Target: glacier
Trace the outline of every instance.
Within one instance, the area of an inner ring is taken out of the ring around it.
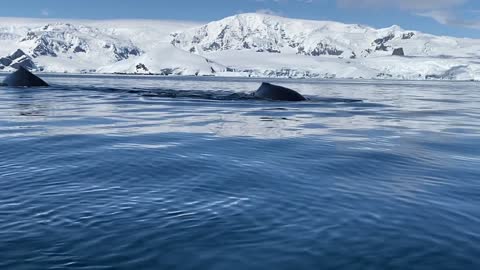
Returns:
[[[398,26],[378,29],[363,25],[324,21],[301,20],[256,13],[247,13],[233,16],[209,23],[174,21],[144,20],[77,20],[53,19],[0,18],[0,72],[10,72],[20,65],[39,72],[74,73],[180,75],[304,78],[431,80],[480,80],[480,40],[433,35],[411,30],[405,30]]]

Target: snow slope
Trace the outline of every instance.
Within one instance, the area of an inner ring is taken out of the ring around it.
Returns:
[[[13,66],[2,65],[1,57],[8,58],[4,63],[9,63],[13,53],[19,49],[27,55],[21,58],[33,61],[30,65],[40,71],[50,72],[119,73],[181,75],[246,76],[270,77],[367,78],[480,80],[480,40],[429,35],[416,31],[408,31],[397,26],[381,29],[375,29],[367,26],[343,24],[338,22],[301,20],[248,12],[205,24],[192,22],[137,20],[100,21],[0,18],[0,70],[11,71]],[[393,56],[393,50],[403,48],[405,56]]]

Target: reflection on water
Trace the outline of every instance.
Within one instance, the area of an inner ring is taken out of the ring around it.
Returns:
[[[240,79],[85,76],[45,76],[54,87],[49,90],[0,88],[0,269],[374,269],[475,269],[479,267],[480,219],[480,138],[478,83],[279,80],[275,82],[297,90],[311,97],[311,101],[298,103],[237,99],[202,98],[196,95],[243,95],[256,89],[261,81]],[[345,102],[320,98],[362,99],[362,102]],[[167,98],[163,90],[186,93]]]

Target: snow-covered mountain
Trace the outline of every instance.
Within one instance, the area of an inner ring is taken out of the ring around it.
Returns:
[[[250,13],[233,16],[206,24],[183,22],[151,21],[76,21],[0,18],[0,70],[9,71],[21,65],[40,71],[51,72],[128,73],[179,75],[250,76],[283,77],[356,78],[434,79],[480,80],[480,40],[437,36],[405,30],[397,26],[381,29],[375,29],[367,26],[343,24],[338,22],[300,20],[262,14]]]
[[[416,33],[403,31],[396,26],[389,29],[378,30],[358,25],[350,25],[333,22],[295,20],[272,16],[256,14],[241,14],[181,32],[173,34],[173,45],[194,53],[204,53],[234,50],[248,50],[258,52],[281,53],[314,56],[330,55],[354,58],[358,55],[368,56],[373,53],[387,51],[392,48],[386,44],[394,39],[403,38],[409,39]]]

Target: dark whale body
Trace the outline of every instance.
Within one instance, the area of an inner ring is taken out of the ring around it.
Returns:
[[[278,101],[303,101],[308,100],[297,92],[293,90],[280,86],[275,85],[268,83],[262,83],[259,89],[255,93],[254,91],[254,96],[257,98]]]
[[[37,76],[33,74],[22,66],[20,66],[18,70],[6,77],[2,85],[13,87],[45,87],[49,86],[47,83]]]

